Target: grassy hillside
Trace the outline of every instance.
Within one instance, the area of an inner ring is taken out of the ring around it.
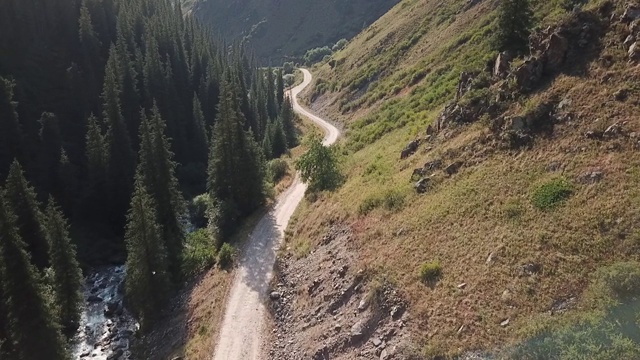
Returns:
[[[303,203],[287,233],[292,245],[308,238],[313,249],[333,223],[349,225],[361,267],[399,289],[410,303],[411,327],[423,356],[455,356],[470,351],[505,352],[513,358],[637,358],[640,341],[639,315],[640,261],[640,156],[637,132],[640,128],[640,66],[628,60],[627,49],[622,43],[629,33],[628,23],[619,22],[625,1],[590,1],[574,13],[565,10],[565,1],[534,1],[538,28],[562,25],[569,41],[565,64],[557,71],[544,75],[530,91],[516,91],[511,80],[493,79],[485,70],[498,54],[489,47],[496,17],[496,1],[404,0],[350,42],[349,46],[315,69],[316,85],[307,95],[311,106],[346,125],[347,132],[341,147],[346,182],[336,193],[324,193]],[[449,123],[433,136],[426,136],[427,125],[435,124],[446,103],[453,101],[462,71],[479,72],[478,81],[488,83],[464,93],[458,104],[465,109],[479,102],[491,104],[493,110],[464,124]],[[428,190],[423,194],[416,193],[411,173],[436,159],[443,164],[427,174]],[[532,130],[518,138],[526,144],[513,140],[516,118],[544,121],[545,131]],[[420,275],[422,265],[439,262],[442,276],[425,284]],[[400,152],[413,139],[424,139],[416,154],[401,161]],[[449,175],[442,169],[457,162],[460,168]],[[521,57],[511,64],[514,70],[525,62]]]
[[[266,63],[270,58],[275,66],[286,56],[301,56],[309,49],[326,45],[330,46],[342,38],[349,38],[359,33],[363,28],[377,19],[399,0],[343,0],[321,1],[299,0],[186,0],[183,5],[205,23],[210,25],[226,39],[230,41],[245,39],[261,60]]]

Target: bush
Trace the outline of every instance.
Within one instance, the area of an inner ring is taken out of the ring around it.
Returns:
[[[289,169],[289,167],[286,161],[282,159],[275,159],[268,162],[267,167],[267,175],[269,180],[274,184],[278,183],[287,173]]]
[[[337,42],[335,44],[332,48],[332,51],[335,52],[342,50],[347,44],[348,42],[345,38],[341,39]]]
[[[384,206],[386,210],[393,211],[397,211],[401,210],[404,206],[405,200],[405,195],[399,192],[394,190],[389,190],[384,195]]]
[[[325,46],[326,47],[313,48],[315,49],[308,50],[304,56],[304,60],[307,65],[311,65],[322,60],[325,56],[329,56],[333,53],[329,47]]]
[[[422,282],[427,283],[435,283],[441,278],[442,274],[442,268],[438,260],[433,262],[424,263],[420,268],[420,278]]]
[[[185,278],[191,278],[199,274],[208,269],[215,264],[216,254],[215,245],[206,229],[201,229],[187,235],[182,257],[182,272]]]
[[[191,223],[194,227],[198,228],[202,228],[206,227],[208,222],[207,217],[207,209],[209,201],[209,195],[206,193],[198,196],[193,199],[189,204],[188,209]]]
[[[235,255],[235,250],[230,244],[226,243],[224,243],[220,249],[218,255],[218,263],[222,269],[227,268],[233,263],[233,259]]]
[[[285,86],[289,87],[294,85],[295,83],[295,75],[291,74],[287,74],[285,75],[284,75],[283,79]]]
[[[596,273],[596,280],[606,287],[616,297],[623,300],[635,296],[640,295],[640,263],[636,262],[619,262],[600,269]]]
[[[555,208],[566,201],[574,192],[573,186],[565,178],[558,178],[541,185],[534,190],[532,196],[532,202],[535,207],[541,210],[550,210]]]
[[[286,75],[292,74],[294,69],[294,65],[293,62],[285,62],[283,65],[283,73]]]
[[[338,168],[338,162],[337,157],[333,148],[323,146],[318,136],[310,138],[309,150],[296,161],[296,169],[300,171],[303,181],[308,182],[310,191],[334,190],[342,183],[342,176]]]
[[[381,206],[382,203],[382,199],[377,196],[375,196],[371,197],[365,198],[359,207],[358,212],[361,215],[366,215],[368,214],[375,209]]]

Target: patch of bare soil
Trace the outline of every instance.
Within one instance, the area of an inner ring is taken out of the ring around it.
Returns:
[[[387,282],[370,278],[365,270],[358,268],[355,252],[351,245],[352,235],[350,227],[343,225],[333,225],[315,250],[305,257],[298,259],[290,254],[281,255],[276,264],[276,276],[272,282],[269,296],[271,315],[271,327],[267,328],[269,340],[266,346],[270,359],[352,359],[356,358],[373,359],[407,358],[400,355],[409,339],[407,324],[411,319],[407,310],[407,306],[400,293]]]

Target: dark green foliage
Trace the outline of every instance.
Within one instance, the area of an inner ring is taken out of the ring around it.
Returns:
[[[495,49],[499,51],[511,51],[521,54],[527,51],[529,43],[529,37],[533,24],[533,11],[531,5],[530,0],[501,0],[499,7],[497,27],[494,42]]]
[[[574,192],[574,188],[565,178],[558,178],[543,184],[534,189],[532,196],[532,202],[535,207],[541,210],[552,210],[567,200]]]
[[[323,146],[319,138],[313,137],[310,141],[309,146],[309,150],[296,161],[296,169],[300,171],[303,180],[309,184],[309,190],[313,192],[315,191],[332,190],[336,189],[342,183],[342,176],[338,168],[338,160],[333,148]]]
[[[190,137],[192,146],[192,154],[191,161],[206,164],[208,153],[208,134],[206,128],[205,119],[200,102],[197,96],[194,93],[193,102],[193,114],[192,119],[193,123],[192,125],[193,133]]]
[[[40,142],[39,167],[39,171],[40,177],[39,182],[39,188],[42,193],[59,195],[59,190],[62,186],[59,182],[59,172],[60,162],[63,150],[62,147],[62,139],[58,119],[55,114],[44,112],[39,120],[40,126],[39,138]]]
[[[281,109],[283,104],[284,98],[284,85],[283,72],[281,68],[280,67],[277,71],[276,80],[276,93],[277,105],[279,109]]]
[[[170,295],[170,277],[168,272],[167,253],[162,236],[162,229],[158,222],[155,209],[156,205],[145,188],[142,175],[138,174],[132,199],[127,218],[125,237],[128,255],[126,263],[127,269],[125,284],[125,293],[128,301],[135,313],[140,319],[143,330],[147,331],[153,325]]]
[[[188,207],[191,223],[195,227],[199,229],[207,226],[207,208],[210,201],[209,195],[205,193],[197,196],[191,201]]]
[[[16,223],[19,234],[26,244],[33,263],[38,269],[42,270],[49,265],[48,244],[44,227],[44,216],[42,212],[34,189],[26,180],[21,165],[15,160],[10,169],[6,182],[5,193],[7,205],[16,217]]]
[[[429,283],[433,283],[437,281],[441,278],[442,274],[442,267],[438,261],[431,262],[425,263],[420,267],[420,271],[419,275],[422,282]]]
[[[285,62],[283,65],[283,71],[285,75],[293,74],[294,68],[294,64],[291,62]]]
[[[209,232],[205,229],[200,229],[188,235],[186,240],[185,249],[182,258],[182,270],[184,278],[191,278],[212,267],[216,261],[216,249],[214,241],[211,238]]]
[[[49,243],[49,252],[52,272],[53,286],[55,297],[55,302],[59,310],[59,317],[62,325],[66,332],[72,333],[77,329],[80,319],[80,311],[84,300],[81,292],[83,279],[82,274],[77,258],[75,245],[71,241],[69,234],[69,227],[67,221],[61,211],[56,205],[52,197],[50,198],[46,211],[46,221],[45,225],[47,236]]]
[[[266,84],[265,88],[266,90],[267,104],[267,108],[268,114],[270,119],[275,119],[278,115],[279,110],[278,107],[278,103],[276,93],[276,87],[273,70],[270,66],[267,70],[266,79]]]
[[[218,263],[220,267],[224,269],[229,267],[233,262],[233,261],[235,254],[235,250],[230,244],[226,243],[224,243],[220,249],[218,255]]]
[[[289,148],[292,148],[298,145],[297,132],[295,126],[296,115],[293,109],[290,98],[286,97],[283,101],[280,114],[280,118],[284,132],[286,137],[286,141]]]
[[[267,134],[265,138],[269,140],[268,144],[270,145],[270,151],[266,153],[268,150],[265,145],[265,155],[269,158],[278,158],[287,152],[288,147],[287,142],[286,136],[284,131],[282,121],[278,118],[275,122],[270,122],[267,128]]]
[[[289,167],[286,161],[282,159],[274,159],[269,161],[267,165],[267,174],[269,181],[273,184],[277,183],[286,175],[289,170]]]
[[[0,177],[4,177],[7,173],[10,165],[14,158],[20,156],[20,145],[21,135],[20,126],[16,109],[17,104],[14,100],[14,83],[0,76]]]
[[[186,213],[185,203],[179,190],[179,185],[175,174],[176,164],[173,160],[173,153],[171,152],[169,140],[165,135],[166,127],[158,108],[154,105],[151,115],[148,119],[143,112],[140,133],[139,173],[149,194],[154,200],[158,223],[162,224],[161,237],[168,254],[168,262],[169,270],[175,280],[179,280],[181,256],[185,234],[180,218]]]
[[[345,38],[341,39],[337,42],[336,42],[332,48],[332,51],[335,52],[342,50],[347,44],[348,43],[347,39],[343,39]]]
[[[221,92],[219,112],[213,132],[209,161],[209,175],[208,188],[210,196],[215,205],[215,216],[209,218],[211,223],[216,227],[223,239],[227,238],[234,230],[240,219],[248,215],[264,203],[265,195],[263,191],[264,173],[264,161],[262,153],[254,140],[253,133],[243,130],[244,118],[240,110],[238,86],[230,80],[230,76],[226,76]]]
[[[320,61],[324,59],[325,56],[329,56],[332,54],[332,50],[328,47],[327,46],[323,47],[320,47],[308,50],[304,56],[304,60],[307,65],[311,65]]]
[[[2,195],[0,195],[0,284],[2,284],[2,301],[8,319],[6,327],[18,359],[26,360],[53,359],[57,360],[70,359],[63,336],[50,300],[46,298],[46,293],[40,277],[35,267],[30,263],[25,244],[19,236],[13,215],[7,207]]]

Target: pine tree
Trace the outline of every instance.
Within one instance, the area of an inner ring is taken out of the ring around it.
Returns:
[[[108,206],[107,183],[108,151],[105,137],[102,133],[98,120],[93,114],[88,119],[85,148],[86,148],[86,156],[87,170],[81,215],[86,219],[94,221],[102,221],[107,214],[105,210]]]
[[[53,285],[56,303],[60,310],[60,322],[67,333],[71,334],[77,329],[80,319],[80,312],[83,302],[83,298],[81,290],[83,278],[79,264],[76,257],[76,250],[70,239],[69,234],[68,223],[61,211],[56,205],[52,197],[50,197],[46,212],[46,230],[49,243],[49,253],[53,277]]]
[[[211,198],[216,201],[217,219],[210,219],[221,235],[225,239],[234,231],[240,219],[248,215],[264,202],[263,184],[264,180],[264,161],[263,156],[251,133],[245,131],[243,127],[244,121],[239,105],[237,86],[232,81],[230,76],[226,75],[222,85],[219,112],[213,132],[209,162],[209,177],[208,186]]]
[[[270,66],[267,70],[266,83],[267,110],[270,119],[275,120],[278,114],[278,107],[276,98],[275,83],[273,70]]]
[[[272,155],[275,159],[279,157],[286,153],[288,148],[287,143],[286,136],[284,132],[282,123],[280,119],[278,119],[272,123],[270,127],[272,148]]]
[[[140,148],[140,163],[139,170],[146,189],[156,205],[155,211],[158,221],[162,226],[161,237],[168,252],[168,266],[174,280],[178,280],[180,273],[180,262],[185,236],[185,231],[179,218],[186,212],[185,202],[180,192],[178,181],[175,175],[176,164],[173,160],[173,154],[170,149],[169,139],[165,136],[166,126],[158,108],[154,105],[150,119],[143,119],[140,130],[141,143]]]
[[[17,104],[14,100],[13,90],[16,84],[0,76],[0,178],[4,178],[13,160],[21,156],[20,151],[21,134],[17,111],[16,110]]]
[[[117,229],[121,229],[124,224],[124,216],[127,206],[128,199],[131,193],[135,166],[135,159],[127,127],[121,113],[120,100],[120,90],[118,84],[117,69],[115,47],[112,46],[107,64],[102,98],[104,103],[103,108],[103,116],[108,125],[108,130],[106,138],[106,142],[109,156],[108,161],[108,187],[111,201],[110,212],[110,219],[113,226]]]
[[[146,331],[153,325],[167,300],[170,286],[167,265],[167,256],[162,237],[162,230],[156,217],[155,204],[145,188],[140,171],[136,177],[135,188],[127,218],[125,237],[127,248],[127,270],[125,282],[125,294],[132,308],[141,321],[142,327]]]
[[[206,128],[204,115],[202,109],[201,104],[196,94],[194,94],[193,101],[193,114],[192,118],[193,124],[192,123],[193,133],[190,138],[191,140],[193,156],[192,157],[193,161],[206,164],[208,156],[208,136]]]
[[[282,125],[286,138],[287,143],[289,148],[292,148],[298,145],[297,132],[296,134],[295,122],[296,114],[294,113],[290,98],[286,97],[283,101],[279,117],[282,123]]]
[[[49,265],[48,254],[48,244],[44,227],[44,216],[41,211],[34,188],[32,188],[25,178],[21,165],[15,160],[10,169],[6,182],[5,190],[7,205],[16,216],[19,235],[27,245],[27,249],[32,259],[33,263],[38,269],[42,270]]]
[[[529,37],[533,24],[533,12],[531,6],[530,0],[501,0],[498,11],[498,25],[494,41],[494,47],[499,51],[512,51],[519,54],[524,52],[528,49]]]
[[[39,166],[39,172],[40,176],[39,183],[39,188],[42,193],[48,194],[57,193],[59,188],[58,180],[60,160],[62,153],[62,138],[58,119],[56,115],[52,113],[44,112],[39,120],[40,126],[40,143]]]
[[[0,283],[3,287],[2,291],[3,295],[2,299],[8,320],[8,334],[19,359],[24,360],[35,360],[46,359],[63,360],[71,358],[65,346],[66,345],[50,301],[46,297],[44,288],[38,272],[30,262],[23,242],[18,233],[13,215],[8,208],[0,194]]]
[[[283,73],[282,68],[279,68],[277,72],[276,83],[277,81],[276,88],[276,94],[277,102],[279,109],[282,109],[282,107],[284,100],[284,84]]]

